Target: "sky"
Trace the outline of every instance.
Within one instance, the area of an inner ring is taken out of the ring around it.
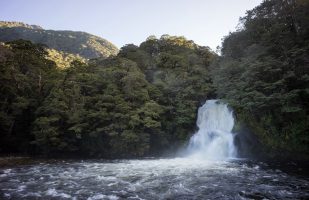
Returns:
[[[131,43],[138,45],[151,35],[159,37],[164,34],[183,36],[203,46],[208,46],[215,50],[217,46],[221,45],[222,38],[230,32],[235,30],[238,23],[239,17],[244,16],[247,10],[249,10],[260,4],[263,0],[0,0],[0,21],[20,21],[29,24],[39,25],[46,29],[84,31],[104,38],[115,44],[118,48]]]

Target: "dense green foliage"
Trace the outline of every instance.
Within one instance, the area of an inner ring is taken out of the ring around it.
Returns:
[[[207,67],[215,55],[207,48],[201,47],[182,37],[174,37],[166,35],[159,39],[151,37],[140,46],[128,45],[122,48],[118,56],[113,58],[92,60],[87,64],[76,61],[72,62],[69,68],[60,68],[53,62],[45,58],[48,53],[42,46],[35,45],[27,41],[15,41],[2,45],[0,50],[1,78],[1,130],[1,152],[7,152],[13,151],[20,152],[28,152],[46,155],[75,155],[113,157],[142,156],[158,154],[172,147],[176,147],[183,144],[194,130],[196,110],[201,101],[208,97],[212,91]]]
[[[30,142],[34,137],[30,134],[31,124],[35,118],[34,113],[42,100],[44,99],[52,85],[54,73],[56,68],[54,63],[46,59],[45,60],[46,53],[42,47],[26,41],[14,41],[0,46],[0,126],[1,140],[0,151],[24,152],[30,149]]]
[[[138,64],[145,74],[147,80],[154,86],[159,97],[157,100],[160,105],[164,106],[166,111],[161,119],[164,133],[168,136],[168,140],[175,141],[188,139],[188,135],[195,127],[196,111],[201,102],[212,96],[213,91],[210,76],[207,67],[214,57],[214,55],[208,48],[199,46],[187,40],[183,37],[179,37],[164,35],[158,40],[154,36],[150,37],[138,47],[131,45],[127,45],[120,50],[119,57],[124,57],[133,60]]]
[[[159,38],[152,36],[138,46],[131,44],[122,47],[117,56],[106,58],[118,51],[104,40],[88,34],[79,32],[44,31],[41,27],[1,22],[0,39],[8,40],[20,37],[49,45],[52,49],[28,41],[20,40],[0,44],[0,152],[33,153],[47,155],[76,155],[110,157],[130,157],[156,155],[170,149],[176,149],[186,142],[195,129],[196,111],[199,105],[207,99],[217,97],[229,102],[234,109],[237,120],[236,129],[254,132],[257,139],[272,152],[295,152],[299,155],[309,155],[309,113],[309,2],[305,0],[265,0],[262,4],[251,10],[241,19],[239,29],[225,37],[221,49],[221,56],[217,56],[206,47],[202,47],[183,37],[164,35]],[[78,54],[87,58],[104,56],[85,63],[82,58],[69,53]],[[109,53],[99,49],[103,46]],[[92,44],[84,48],[85,43]],[[53,49],[64,50],[60,52]]]
[[[28,25],[23,23],[17,22],[10,22],[0,21],[0,40],[5,42],[10,41],[21,39],[32,41],[33,43],[37,43],[44,44],[53,49],[80,56],[87,59],[101,57],[107,57],[115,55],[118,53],[118,48],[108,41],[102,38],[83,32],[67,31],[63,31],[45,30],[38,26],[32,25]]]
[[[266,0],[260,5],[252,10],[248,11],[246,16],[241,19],[241,27],[237,32],[231,33],[224,40],[221,51],[222,55],[213,65],[213,78],[219,97],[228,100],[236,110],[237,117],[250,127],[259,137],[262,143],[271,148],[277,150],[282,149],[294,152],[299,152],[305,154],[309,149],[309,117],[308,113],[309,103],[309,10],[309,2],[300,0]]]
[[[74,61],[78,61],[83,63],[87,63],[88,61],[88,60],[78,55],[65,52],[61,51],[56,51],[58,50],[47,48],[49,47],[44,47],[45,51],[47,52],[46,57],[48,59],[52,61],[56,64],[58,68],[66,68],[70,67],[72,62]]]

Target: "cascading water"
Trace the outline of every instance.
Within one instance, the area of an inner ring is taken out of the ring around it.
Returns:
[[[203,106],[199,108],[198,113],[197,125],[199,129],[197,133],[192,136],[189,143],[188,150],[189,157],[199,158],[220,160],[237,156],[236,155],[236,149],[234,145],[233,138],[232,130],[234,125],[234,119],[232,111],[228,107],[227,105],[222,103],[217,100],[207,100]]]

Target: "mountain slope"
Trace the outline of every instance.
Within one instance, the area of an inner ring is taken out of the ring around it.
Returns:
[[[29,40],[35,43],[39,43],[44,44],[51,48],[73,54],[77,54],[82,57],[88,59],[100,57],[104,57],[105,58],[118,53],[117,47],[108,41],[104,39],[94,35],[84,32],[69,31],[65,31],[45,30],[38,26],[34,25],[30,25],[19,22],[8,22],[0,21],[0,40],[5,42],[20,39]]]

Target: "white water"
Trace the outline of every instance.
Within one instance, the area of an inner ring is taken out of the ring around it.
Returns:
[[[11,169],[0,169],[0,199],[15,199],[62,200],[67,199],[78,200],[82,199],[89,200],[105,199],[114,200],[119,199],[144,200],[153,199],[157,200],[176,199],[188,200],[195,199],[218,199],[222,200],[239,199],[245,200],[254,199],[309,199],[309,180],[295,176],[291,176],[277,169],[272,169],[265,163],[255,163],[237,160],[229,161],[220,161],[185,158],[175,158],[173,159],[159,159],[104,161],[105,160],[87,161],[55,161],[55,163],[44,163],[29,165],[15,167]],[[297,166],[291,165],[293,169]]]
[[[234,125],[234,119],[232,111],[228,107],[227,105],[222,103],[217,100],[207,100],[203,106],[199,108],[198,113],[197,125],[199,129],[197,133],[192,136],[188,147],[188,151],[189,157],[204,159],[220,160],[230,158],[236,157],[236,149],[234,145],[232,130]]]

